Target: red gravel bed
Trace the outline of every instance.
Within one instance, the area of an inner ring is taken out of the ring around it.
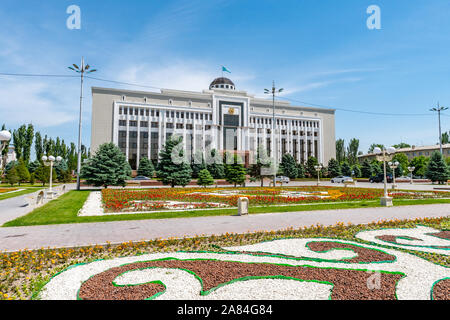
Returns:
[[[450,279],[443,279],[434,285],[432,295],[434,300],[450,300]]]
[[[382,240],[383,241],[392,243],[400,245],[405,245],[397,242],[397,239],[401,237],[401,238],[409,240],[413,240],[422,241],[421,239],[413,238],[415,237],[404,236],[384,235],[380,236],[376,236],[376,239]],[[446,239],[450,239],[445,237],[450,237],[450,232],[446,231],[441,232],[432,234],[434,236]],[[426,246],[428,247],[436,249],[450,249],[450,246]]]
[[[349,259],[336,260],[328,259],[323,259],[323,260],[340,262],[351,263],[367,263],[378,262],[395,261],[396,257],[392,255],[368,248],[359,247],[351,244],[347,244],[334,242],[326,242],[319,241],[315,242],[310,242],[307,246],[313,251],[319,252],[323,252],[328,251],[334,249],[349,249],[355,252],[357,255],[356,257]],[[291,255],[280,254],[261,252],[239,251],[239,253],[252,255],[257,256],[276,256],[288,258],[295,258],[299,259],[304,257],[298,257]]]
[[[303,280],[325,281],[334,284],[332,299],[341,300],[394,300],[396,284],[403,276],[399,274],[392,274],[380,273],[380,289],[368,289],[367,280],[374,275],[365,271],[337,269],[323,269],[310,267],[277,265],[262,263],[244,263],[227,261],[205,260],[156,260],[158,261],[140,262],[113,268],[96,275],[83,283],[79,291],[79,298],[85,300],[142,300],[164,290],[160,284],[151,283],[134,286],[117,287],[112,284],[113,280],[124,272],[147,268],[172,268],[190,270],[203,280],[203,291],[208,291],[222,284],[244,277],[264,277],[283,276]]]
[[[378,262],[395,261],[396,257],[392,255],[379,251],[350,244],[341,243],[337,242],[311,242],[307,245],[312,251],[321,252],[328,251],[334,249],[348,249],[353,251],[358,255],[355,257],[350,259],[346,259],[343,261],[350,263],[367,263]]]

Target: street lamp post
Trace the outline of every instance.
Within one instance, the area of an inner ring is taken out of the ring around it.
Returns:
[[[413,172],[415,169],[414,165],[413,167],[408,167],[408,171],[410,172],[410,184],[413,184]]]
[[[62,158],[59,156],[55,158],[54,156],[44,156],[43,155],[42,160],[45,166],[50,166],[50,177],[48,195],[51,200],[53,197],[52,183],[53,173],[53,168],[55,161],[59,163],[60,162],[62,161]]]
[[[84,74],[88,74],[96,71],[98,70],[94,69],[88,70],[90,69],[90,65],[85,65],[84,58],[84,56],[81,61],[81,65],[79,66],[73,63],[73,67],[68,67],[69,69],[74,71],[80,74],[81,83],[80,96],[79,120],[78,145],[78,149],[77,170],[77,190],[80,190],[80,183],[81,161],[81,141],[82,119],[82,108],[83,88]]]
[[[264,89],[264,93],[267,94],[272,94],[273,107],[272,128],[272,133],[271,131],[272,139],[272,146],[274,157],[273,165],[274,167],[273,181],[273,185],[275,188],[276,184],[277,164],[278,160],[278,146],[276,146],[275,141],[275,95],[284,91],[284,88],[276,89],[274,80],[273,84],[271,89]]]
[[[439,113],[438,114],[439,130],[439,137],[440,151],[441,155],[443,155],[442,148],[442,141],[441,124],[441,112],[449,109],[448,107],[444,107],[439,105],[439,101],[437,107],[430,109],[430,111]]]
[[[0,132],[0,156],[2,161],[1,162],[1,171],[3,174],[3,168],[5,164],[6,161],[2,155],[4,149],[7,148],[8,145],[10,140],[11,140],[11,134],[9,131],[5,130],[1,131]]]
[[[384,206],[393,206],[392,198],[388,196],[387,187],[386,166],[386,161],[390,161],[392,159],[392,155],[390,154],[394,154],[396,150],[395,149],[394,147],[390,147],[386,149],[382,149],[378,147],[374,148],[374,152],[377,156],[376,157],[378,161],[382,161],[383,163],[384,179],[384,196],[380,199],[381,201],[381,205]]]
[[[393,172],[393,182],[392,189],[395,189],[397,187],[395,183],[395,169],[397,169],[399,165],[399,162],[397,161],[393,163],[391,162],[388,163]]]
[[[323,167],[321,167],[323,166],[319,164],[319,165],[314,166],[314,167],[317,172],[317,186],[321,185],[320,184],[320,172]]]

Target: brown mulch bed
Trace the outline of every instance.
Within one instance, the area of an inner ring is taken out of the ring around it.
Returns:
[[[450,279],[445,279],[440,281],[434,286],[432,295],[434,300],[450,300]]]

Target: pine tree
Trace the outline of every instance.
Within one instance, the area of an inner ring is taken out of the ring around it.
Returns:
[[[30,174],[34,173],[41,164],[40,161],[36,160],[34,161],[29,163],[28,166],[28,170],[30,173]]]
[[[302,163],[298,163],[297,165],[298,175],[297,173],[297,178],[305,178],[305,168],[303,164]]]
[[[109,186],[126,186],[126,180],[130,178],[131,174],[131,168],[126,159],[126,157],[114,143],[106,143],[99,146],[99,148],[95,155],[84,164],[81,171],[81,177],[85,179],[88,184],[98,187],[103,185],[106,189]]]
[[[368,159],[365,159],[361,167],[361,177],[365,178],[369,178],[371,177],[373,173],[373,169],[371,164]]]
[[[143,176],[151,178],[153,177],[155,171],[154,167],[152,163],[148,158],[144,157],[139,162],[139,167],[137,173],[139,176]]]
[[[30,177],[30,174],[25,164],[25,162],[23,159],[19,159],[19,164],[15,167],[16,173],[19,179],[19,185],[22,183],[29,181]]]
[[[192,172],[192,177],[194,178],[198,178],[199,176],[200,171],[201,171],[207,168],[206,165],[205,160],[203,156],[203,152],[200,150],[198,150],[194,155],[193,160],[191,164]]]
[[[19,178],[17,174],[16,168],[14,167],[13,167],[7,172],[6,177],[6,181],[12,186],[19,182]]]
[[[198,180],[197,178],[197,184],[206,188],[208,186],[214,184],[215,181],[207,169],[204,169],[199,172]]]
[[[318,160],[314,157],[309,157],[307,161],[306,168],[307,172],[310,176],[311,177],[317,177],[317,172],[315,168],[314,167],[318,165],[319,165]]]
[[[225,170],[222,158],[215,149],[212,149],[211,151],[207,153],[206,164],[206,168],[210,173],[213,177],[215,179],[223,179],[225,176]]]
[[[245,182],[246,178],[246,171],[239,156],[235,154],[232,163],[226,163],[225,168],[225,177],[226,181],[232,184],[236,187],[238,183],[239,184],[241,185]]]
[[[352,175],[352,171],[350,165],[345,161],[344,161],[341,166],[342,174],[345,176],[350,176]]]
[[[298,171],[297,166],[295,160],[292,155],[287,153],[282,156],[281,166],[283,174],[283,175],[288,177],[291,179],[296,179],[298,175]]]
[[[261,182],[261,187],[265,186],[264,185],[264,177],[274,176],[273,175],[273,170],[271,161],[267,154],[266,150],[262,147],[261,146],[258,150],[257,159],[256,164],[252,164],[250,167],[249,173],[252,178],[254,178],[255,181],[258,180]]]
[[[43,164],[41,164],[41,165],[34,173],[35,178],[39,180],[42,184],[44,187],[48,181],[49,183],[50,177],[50,167]],[[55,182],[57,178],[57,174],[55,168],[53,168],[52,175],[52,182]]]
[[[341,168],[338,162],[338,161],[333,158],[329,160],[328,165],[328,174],[330,178],[333,178],[341,175]]]
[[[361,167],[357,164],[355,164],[352,168],[353,176],[357,178],[361,177],[362,175]]]
[[[171,185],[171,187],[175,187],[177,185],[186,186],[192,179],[192,171],[185,157],[182,142],[182,137],[171,136],[171,139],[167,140],[165,145],[159,155],[159,160],[157,174],[158,179],[163,182],[164,185]]]
[[[437,182],[440,184],[445,183],[450,178],[450,174],[449,169],[446,164],[443,158],[441,153],[437,151],[435,151],[431,156],[427,169],[425,173],[425,176],[433,182]]]

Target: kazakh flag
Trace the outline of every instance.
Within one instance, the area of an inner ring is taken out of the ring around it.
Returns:
[[[222,72],[226,72],[231,73],[231,71],[230,71],[224,66],[222,66]]]

